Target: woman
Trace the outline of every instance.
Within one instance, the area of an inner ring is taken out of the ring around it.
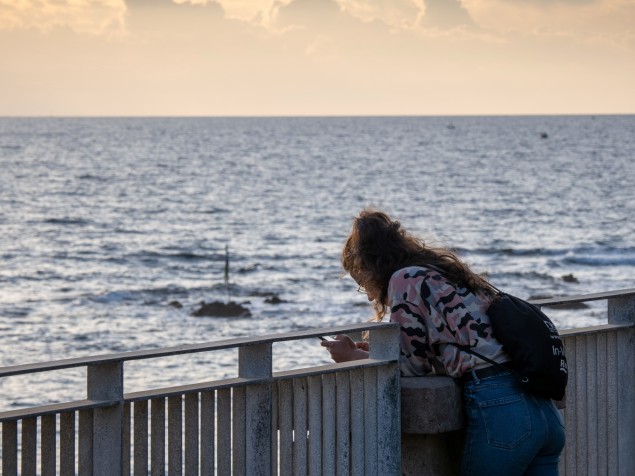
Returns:
[[[525,393],[513,375],[504,368],[510,359],[491,331],[486,311],[496,296],[496,290],[482,277],[475,273],[452,252],[446,249],[427,246],[422,240],[406,232],[399,223],[380,211],[365,209],[355,219],[342,253],[342,265],[359,286],[358,291],[366,293],[376,312],[376,319],[380,320],[390,311],[390,321],[400,323],[401,371],[403,376],[448,375],[462,381],[467,423],[466,439],[462,459],[462,475],[512,476],[517,475],[558,475],[558,459],[566,441],[562,417],[551,400]],[[368,358],[368,343],[355,343],[348,336],[340,335],[333,341],[322,342],[336,362]],[[502,365],[494,366],[459,348],[467,345],[480,354]]]

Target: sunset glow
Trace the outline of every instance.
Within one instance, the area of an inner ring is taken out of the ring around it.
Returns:
[[[624,0],[237,0],[198,2],[163,0],[0,0],[0,115],[402,115],[473,114],[594,114],[635,112],[635,2]]]

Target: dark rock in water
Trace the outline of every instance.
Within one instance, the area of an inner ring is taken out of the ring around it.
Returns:
[[[572,274],[567,274],[569,275],[564,275],[562,276],[562,280],[569,283],[579,283],[579,280]]]
[[[287,301],[280,298],[276,295],[274,295],[272,296],[267,298],[264,302],[270,304],[275,304],[286,303]]]
[[[180,302],[175,300],[176,301],[170,301],[172,302],[168,303],[168,306],[175,307],[173,308],[179,309],[183,308],[183,306]]]
[[[206,303],[203,301],[200,308],[192,312],[192,316],[199,317],[251,317],[251,313],[248,309],[237,303],[232,301],[225,303],[217,301]]]
[[[259,297],[263,297],[267,298],[271,297],[276,296],[276,293],[269,291],[261,291],[257,290],[251,293],[254,296]]]

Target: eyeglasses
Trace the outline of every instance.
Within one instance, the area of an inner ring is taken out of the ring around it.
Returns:
[[[363,286],[361,285],[359,285],[357,289],[357,291],[358,293],[367,294],[367,292]]]

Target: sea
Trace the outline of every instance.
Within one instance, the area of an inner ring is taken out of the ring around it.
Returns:
[[[5,366],[289,332],[371,320],[372,307],[342,270],[338,256],[354,216],[366,206],[384,210],[430,244],[448,246],[496,286],[524,298],[594,293],[635,287],[635,116],[585,116],[437,117],[79,118],[0,118],[0,366]],[[237,375],[237,353],[232,350],[125,363],[126,392],[233,377]],[[0,378],[0,410],[85,398],[85,368]],[[274,370],[285,370],[329,363],[328,354],[315,338],[273,345]],[[548,310],[548,314],[561,329],[606,323],[606,301],[598,301],[583,309]],[[202,302],[232,300],[248,309],[252,317],[229,318],[192,316]]]

